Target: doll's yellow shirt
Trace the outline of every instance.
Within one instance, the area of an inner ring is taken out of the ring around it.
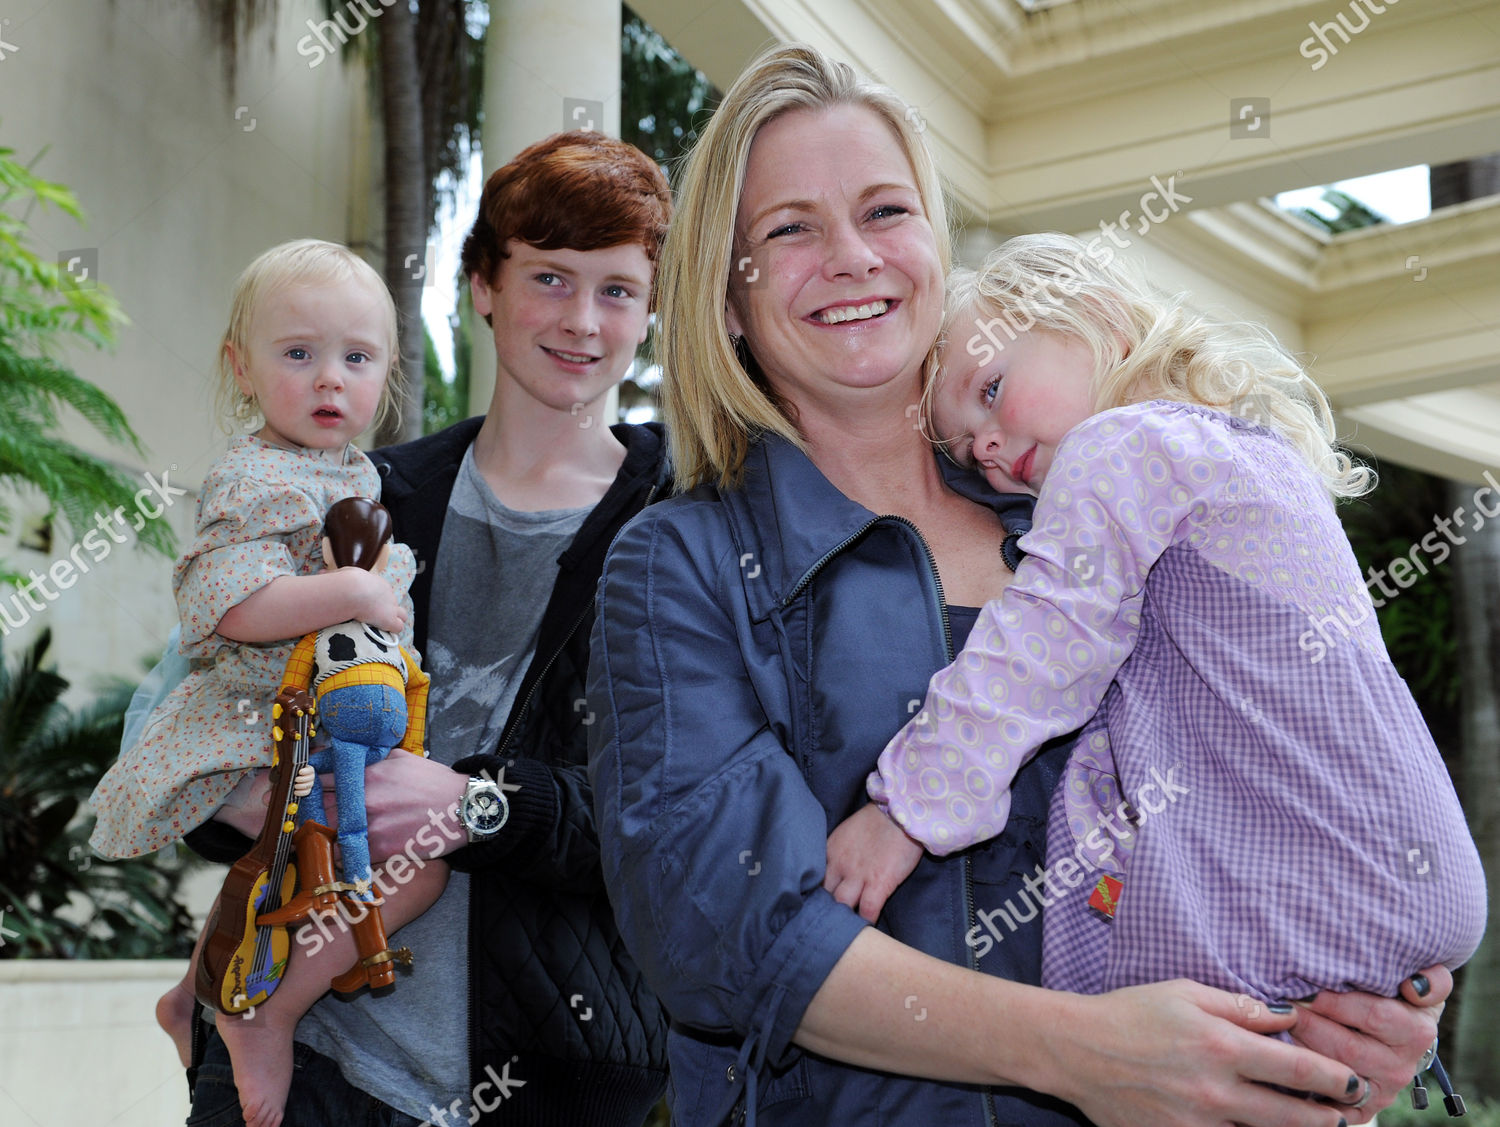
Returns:
[[[320,632],[313,632],[304,636],[294,648],[288,660],[282,686],[312,691],[317,699],[336,688],[363,685],[387,686],[404,692],[408,715],[406,732],[397,747],[424,757],[425,730],[429,677],[418,667],[404,647],[398,647],[404,666],[404,672],[387,660],[372,658],[333,673],[313,684],[316,647]]]

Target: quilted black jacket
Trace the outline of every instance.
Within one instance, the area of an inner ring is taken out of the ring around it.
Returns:
[[[465,774],[505,771],[511,818],[494,840],[459,850],[446,858],[454,869],[471,873],[469,1042],[471,1080],[476,1087],[513,1060],[512,1076],[527,1082],[500,1105],[505,1122],[639,1125],[666,1086],[665,1016],[621,940],[604,888],[587,771],[587,712],[585,688],[596,587],[607,549],[621,526],[653,499],[669,492],[665,442],[660,425],[621,425],[613,430],[628,451],[616,479],[559,560],[560,574],[543,616],[535,654],[497,748],[454,765]],[[382,497],[400,537],[416,554],[419,572],[412,586],[416,648],[425,653],[431,587],[444,520],[458,469],[483,420],[476,417],[428,437],[370,454],[382,476]],[[504,593],[476,591],[475,612]]]

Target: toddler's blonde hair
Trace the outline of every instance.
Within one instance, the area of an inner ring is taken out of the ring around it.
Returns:
[[[386,284],[378,272],[355,253],[340,244],[314,239],[298,239],[279,244],[260,254],[241,274],[234,285],[229,322],[218,352],[216,408],[225,430],[232,430],[225,420],[232,419],[247,431],[256,429],[261,419],[256,402],[238,388],[230,349],[244,359],[252,322],[262,302],[278,288],[294,285],[311,286],[333,284],[355,278],[368,284],[380,295],[386,311],[388,328],[386,345],[389,364],[386,381],[372,426],[378,428],[395,406],[402,378],[395,306]]]
[[[1091,255],[1082,240],[1059,234],[1037,234],[1012,238],[987,257],[979,271],[955,270],[948,285],[948,314],[934,360],[958,347],[979,358],[987,348],[996,351],[1033,326],[1083,341],[1095,355],[1094,408],[1099,411],[1155,399],[1203,405],[1259,422],[1288,439],[1335,497],[1357,497],[1374,488],[1375,474],[1336,446],[1331,406],[1302,364],[1261,325],[1215,320],[1190,308],[1186,294],[1161,295],[1130,270],[1112,262],[1113,252],[1104,246]],[[977,315],[972,326],[955,323],[957,317],[971,308]],[[926,393],[930,397],[938,379],[928,379]]]

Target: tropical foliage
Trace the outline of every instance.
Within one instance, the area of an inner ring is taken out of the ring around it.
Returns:
[[[1290,209],[1292,213],[1333,235],[1378,224],[1390,223],[1388,218],[1359,200],[1336,188],[1324,188],[1321,200],[1331,211],[1325,212],[1313,207],[1298,207]]]
[[[109,863],[94,858],[87,843],[92,821],[76,817],[91,789],[118,752],[129,686],[114,685],[89,706],[76,712],[60,703],[69,682],[44,666],[51,631],[44,631],[15,662],[0,667],[0,914],[0,957],[97,958],[186,957],[193,946],[192,920],[176,895],[189,862],[182,856]]]
[[[453,326],[453,340],[455,360],[455,374],[452,379],[446,378],[442,370],[435,345],[430,332],[424,331],[424,363],[425,383],[423,401],[423,434],[432,434],[468,417],[469,361],[469,340],[464,317],[458,316]]]
[[[1408,1095],[1401,1098],[1390,1108],[1378,1115],[1378,1127],[1422,1127],[1447,1123],[1441,1092],[1430,1076],[1423,1079],[1428,1089],[1429,1107],[1419,1112],[1411,1107]],[[1466,1127],[1500,1127],[1500,1102],[1467,1102]],[[1460,1087],[1459,1094],[1464,1094]]]
[[[1385,597],[1377,586],[1370,591],[1381,604],[1376,610],[1382,634],[1394,665],[1408,684],[1438,745],[1453,771],[1459,759],[1457,715],[1460,684],[1453,621],[1453,570],[1447,561],[1436,563],[1436,556],[1419,554],[1428,572],[1396,598]],[[1395,463],[1383,462],[1378,463],[1379,484],[1373,493],[1340,507],[1343,524],[1364,575],[1369,576],[1372,568],[1382,572],[1396,559],[1411,557],[1413,548],[1433,527],[1433,517],[1447,512],[1446,480]]]
[[[62,359],[68,345],[108,346],[125,317],[105,288],[72,277],[60,264],[43,259],[28,244],[27,216],[36,208],[56,208],[82,223],[83,215],[72,193],[65,186],[37,177],[9,148],[0,147],[0,536],[12,530],[17,498],[33,492],[48,502],[49,518],[60,514],[74,531],[81,533],[90,526],[96,513],[108,514],[121,505],[129,509],[140,482],[60,436],[70,410],[111,441],[141,455],[141,443],[117,403],[91,383],[75,374]],[[148,522],[139,531],[140,540],[163,555],[172,554],[172,534],[166,522]],[[20,578],[0,565],[0,582]]]
[[[692,66],[649,25],[625,5],[622,20],[621,137],[672,170],[696,140],[699,126],[705,123],[721,95],[703,73]]]

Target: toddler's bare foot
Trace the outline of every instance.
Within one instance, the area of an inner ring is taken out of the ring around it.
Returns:
[[[293,1036],[296,1018],[278,1020],[275,1006],[270,1009],[258,1009],[253,1016],[218,1014],[216,1023],[230,1056],[245,1127],[280,1127],[293,1072]]]
[[[191,989],[185,980],[176,984],[158,1000],[155,1010],[156,1019],[159,1025],[173,1040],[181,1063],[185,1070],[191,1063],[192,1023],[196,1002]]]

